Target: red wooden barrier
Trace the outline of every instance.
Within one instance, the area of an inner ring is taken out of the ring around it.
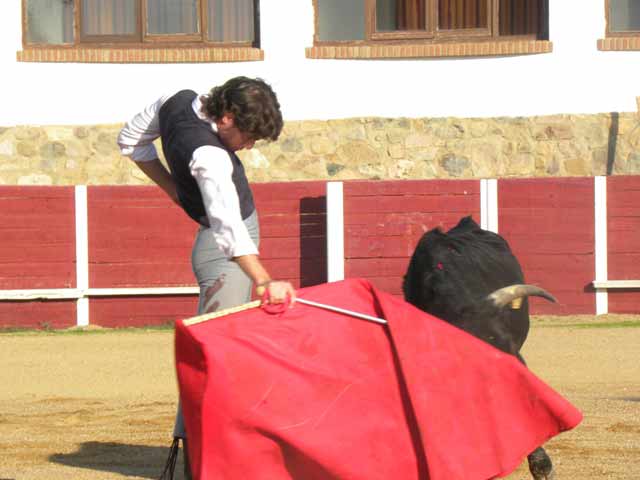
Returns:
[[[623,177],[608,177],[607,182],[607,193],[608,227],[607,231],[608,245],[608,277],[612,280],[640,280],[640,212],[637,208],[640,204],[640,176],[625,176]],[[640,309],[640,289],[623,290],[610,289],[608,297],[609,313],[637,313]]]
[[[153,186],[93,186],[88,188],[88,199],[89,285],[93,288],[188,286],[195,284],[190,264],[191,247],[198,226],[158,188]],[[160,296],[138,297],[121,297],[91,298],[89,313],[90,323],[106,327],[154,325],[170,323],[176,319],[192,316],[197,313],[197,299],[192,296]]]
[[[297,287],[304,287],[321,283],[326,281],[326,183],[318,181],[303,181],[301,182],[261,183],[252,185],[260,221],[261,237],[260,251],[262,260],[272,276],[291,281]]]
[[[67,300],[63,301],[53,300],[39,300],[35,301],[0,301],[0,328],[32,328],[36,329],[65,328],[71,327],[76,325],[76,302]]]
[[[198,225],[194,222],[157,187],[147,186],[94,186],[88,188],[89,276],[89,283],[92,288],[173,286],[194,285],[190,264],[191,247]]]
[[[0,192],[0,236],[2,243],[0,250],[0,281],[2,289],[68,288],[75,287],[75,238],[74,193],[73,187],[1,187]]]
[[[594,239],[594,178],[507,179],[498,181],[499,231],[509,242],[522,263],[527,281],[544,286],[561,301],[557,306],[533,298],[532,312],[538,314],[595,314],[595,295],[590,285],[595,276]],[[400,297],[402,280],[409,258],[424,231],[437,226],[447,229],[455,225],[462,216],[471,215],[480,222],[480,182],[476,180],[433,180],[425,181],[344,181],[345,273],[347,277],[365,277],[378,287]],[[190,263],[191,247],[197,226],[156,187],[124,187],[90,186],[88,194],[89,284],[90,288],[157,287],[195,285]],[[0,290],[76,288],[74,187],[0,187]],[[257,183],[253,186],[261,224],[261,257],[274,276],[292,281],[296,286],[310,286],[326,281],[326,182]],[[636,212],[640,199],[640,177],[608,177],[608,209],[609,279],[640,279],[640,215]],[[90,323],[105,326],[136,326],[165,323],[196,314],[197,297],[193,296],[135,296],[90,298]],[[0,327],[64,327],[76,324],[76,303],[74,299],[41,301],[0,300]],[[609,290],[609,311],[616,313],[639,313],[640,290]]]
[[[18,186],[2,186],[0,192],[0,289],[12,290],[19,289],[72,288],[76,287],[74,193],[74,187]],[[75,304],[56,301],[24,302],[0,301],[0,326],[13,327],[17,326],[40,327],[44,326],[61,327],[75,324]]]
[[[191,268],[191,248],[198,226],[156,187],[89,187],[89,235],[90,285],[94,288],[110,288],[196,285]],[[261,257],[272,274],[291,281],[298,287],[324,282],[326,275],[324,192],[324,182],[286,182],[253,185],[261,226]],[[90,299],[90,323],[106,326],[130,325],[135,326],[167,323],[197,314],[197,298],[193,296],[162,296],[136,297],[131,296]]]
[[[498,182],[499,231],[507,240],[521,263],[527,282],[539,285],[558,298],[559,304],[552,304],[538,298],[530,299],[531,312],[535,314],[593,314],[595,310],[595,296],[590,284],[595,278],[594,235],[594,186],[592,178],[565,178],[559,179],[546,178],[542,179],[505,179]]]
[[[89,304],[89,315],[91,324],[106,327],[140,327],[144,326],[173,324],[177,319],[186,318],[196,315],[197,311],[197,296],[186,295],[188,296],[133,296],[101,297],[91,298]]]
[[[353,181],[344,183],[345,277],[365,277],[379,288],[398,296],[402,296],[402,279],[415,246],[426,230],[439,226],[445,229],[453,227],[462,216],[471,215],[480,223],[480,182],[473,180],[430,180],[426,181]]]

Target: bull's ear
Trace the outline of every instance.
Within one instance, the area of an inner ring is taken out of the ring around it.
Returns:
[[[447,234],[456,236],[457,235],[461,235],[465,233],[478,231],[482,231],[481,227],[474,221],[471,215],[469,215],[460,219],[456,226],[448,230]]]
[[[463,227],[470,229],[481,229],[481,227],[473,220],[472,215],[468,215],[468,216],[462,218],[458,224],[458,226]]]
[[[516,298],[510,302],[510,308],[513,310],[518,310],[520,309],[522,305],[523,297],[519,297],[517,298]]]

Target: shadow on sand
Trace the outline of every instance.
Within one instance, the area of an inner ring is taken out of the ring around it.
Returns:
[[[165,447],[126,444],[109,442],[84,442],[76,453],[64,454],[54,454],[49,457],[49,461],[72,467],[107,472],[111,472],[128,477],[135,477],[151,479],[159,478],[166,463],[169,452],[169,445]],[[175,480],[182,480],[183,474],[182,454],[180,453],[175,471]]]

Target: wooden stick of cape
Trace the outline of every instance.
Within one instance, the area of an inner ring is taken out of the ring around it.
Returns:
[[[297,297],[296,302],[335,312],[344,314],[376,323],[381,324],[387,324],[386,320],[384,319],[361,313],[326,304],[313,301]],[[216,312],[199,316],[184,320],[183,323],[187,326],[193,325],[216,318],[246,310],[260,306],[261,302],[259,299],[245,304]]]

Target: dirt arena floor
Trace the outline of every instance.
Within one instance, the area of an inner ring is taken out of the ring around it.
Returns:
[[[111,479],[153,479],[158,477],[164,464],[171,438],[177,392],[173,363],[172,330],[91,330],[86,332],[42,333],[0,333],[0,480]],[[556,464],[556,480],[615,479],[640,479],[640,317],[621,316],[581,317],[536,317],[524,353],[532,370],[582,410],[586,419],[575,430],[564,433],[547,443],[547,449]],[[528,472],[523,464],[509,479],[528,479]]]

